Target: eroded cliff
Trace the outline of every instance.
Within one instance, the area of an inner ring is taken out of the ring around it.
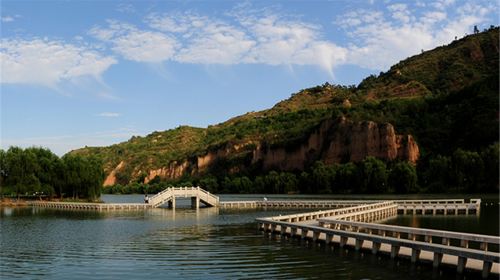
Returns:
[[[274,170],[292,171],[303,170],[316,161],[321,160],[328,164],[361,161],[368,156],[371,156],[386,160],[403,160],[415,163],[419,157],[419,147],[411,135],[397,135],[393,125],[386,123],[376,123],[371,121],[355,122],[342,117],[341,118],[324,120],[302,143],[297,144],[292,147],[274,146],[259,142],[248,142],[233,144],[227,144],[220,148],[209,151],[194,158],[174,161],[163,167],[146,171],[144,182],[147,183],[157,177],[161,179],[177,179],[186,174],[195,175],[207,173],[216,165],[225,162],[228,173],[241,171],[252,166],[262,169],[263,171]],[[125,164],[121,162],[109,173],[104,185],[111,185],[116,182],[115,173]],[[233,162],[229,160],[243,154],[245,155],[244,160]]]

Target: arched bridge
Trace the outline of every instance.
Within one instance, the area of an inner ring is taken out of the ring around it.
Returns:
[[[219,197],[212,194],[206,191],[199,187],[169,187],[161,192],[149,198],[149,204],[153,207],[158,207],[168,202],[169,207],[175,208],[175,199],[180,197],[184,198],[191,197],[192,206],[195,208],[199,208],[200,201],[207,206],[219,206]]]

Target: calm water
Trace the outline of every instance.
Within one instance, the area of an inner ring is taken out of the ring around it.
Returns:
[[[198,211],[180,207],[174,211],[167,209],[156,209],[148,211],[111,212],[102,213],[23,208],[0,208],[0,279],[7,279],[160,279],[382,279],[458,279],[452,267],[433,271],[429,266],[413,266],[407,261],[392,261],[387,257],[373,256],[369,253],[359,253],[311,244],[305,244],[300,241],[266,237],[256,229],[255,218],[288,213],[297,211],[270,210],[234,211],[205,208]],[[442,228],[498,235],[498,197],[487,199],[491,205],[484,205],[480,216],[440,217],[420,216],[417,220],[405,215],[386,222],[392,224],[415,225],[432,228]],[[142,200],[142,195],[104,196],[104,200],[110,202],[138,202]],[[256,199],[260,196],[224,196],[222,200]],[[466,273],[464,279],[475,279],[479,275]],[[181,205],[189,206],[190,200],[178,200]],[[271,199],[284,198],[267,196]]]

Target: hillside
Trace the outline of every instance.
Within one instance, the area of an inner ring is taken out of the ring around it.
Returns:
[[[498,27],[481,33],[467,36],[448,45],[424,52],[402,61],[378,76],[371,76],[362,81],[360,85],[347,87],[327,84],[302,90],[267,110],[245,114],[205,129],[184,126],[161,132],[154,132],[144,137],[133,137],[128,141],[107,147],[93,147],[76,150],[70,153],[99,156],[104,162],[107,176],[105,185],[122,184],[194,177],[214,176],[221,178],[228,174],[255,176],[272,170],[298,172],[309,169],[317,160],[328,164],[358,162],[370,155],[388,162],[409,161],[424,175],[432,159],[438,156],[450,156],[458,149],[479,152],[498,141],[498,91],[499,31]]]

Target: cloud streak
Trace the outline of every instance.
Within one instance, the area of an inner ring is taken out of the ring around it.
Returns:
[[[35,38],[30,40],[20,39],[10,39],[6,38],[1,40],[0,53],[1,69],[2,67],[1,83],[11,84],[22,83],[48,86],[49,87],[56,87],[61,82],[88,76],[98,79],[104,71],[117,62],[113,57],[102,55],[96,51],[84,46],[78,46],[58,41],[44,40]]]
[[[0,21],[4,23],[13,22],[15,20],[14,17],[10,16],[2,16],[0,19],[2,20]]]
[[[89,34],[110,45],[111,49],[126,59],[139,62],[154,63],[169,61],[196,64],[218,64],[229,65],[240,64],[295,65],[311,65],[318,66],[332,73],[335,65],[344,62],[346,57],[346,49],[322,37],[321,27],[270,13],[264,15],[241,11],[224,18],[213,18],[192,13],[151,14],[144,18],[150,29],[141,29],[132,25],[111,20],[106,27],[97,26],[91,29]]]
[[[418,53],[422,50],[428,50],[451,42],[456,36],[460,38],[465,34],[471,31],[472,27],[485,22],[487,13],[493,8],[476,3],[472,4],[467,3],[460,6],[454,6],[454,1],[448,0],[437,1],[424,11],[420,11],[406,4],[391,4],[385,9],[371,10],[361,9],[347,13],[338,17],[334,24],[341,26],[348,36],[355,42],[348,47],[346,62],[369,69],[384,70],[401,60]]]
[[[176,40],[169,36],[160,32],[141,30],[132,25],[112,20],[109,20],[107,28],[103,28],[95,27],[90,30],[89,34],[104,42],[112,44],[112,50],[121,55],[126,59],[139,62],[156,63],[170,59],[174,54],[177,44]]]
[[[103,112],[96,115],[100,117],[113,118],[120,117],[121,115],[120,113],[112,112]]]
[[[471,30],[473,25],[484,23],[495,7],[487,2],[468,3],[451,0],[440,0],[432,3],[420,2],[393,3],[383,7],[371,5],[361,9],[350,11],[336,18],[333,24],[351,40],[343,46],[336,42],[337,37],[326,38],[323,25],[313,24],[296,17],[281,14],[271,9],[255,10],[248,4],[238,5],[230,11],[216,16],[208,16],[190,12],[153,13],[144,17],[141,27],[123,21],[110,20],[103,26],[96,25],[88,31],[88,35],[98,40],[103,48],[99,49],[91,48],[82,36],[78,46],[61,41],[35,38],[29,39],[13,39],[5,38],[1,40],[0,55],[2,67],[1,83],[37,84],[56,88],[58,84],[84,77],[92,77],[101,82],[101,75],[112,65],[118,63],[114,56],[127,60],[161,66],[166,61],[189,64],[220,65],[255,64],[292,67],[296,65],[317,66],[333,76],[335,67],[348,64],[375,70],[384,70],[400,60],[420,52],[451,42],[455,36],[460,37]],[[17,16],[2,16],[2,22],[13,21]],[[133,6],[118,6],[126,12],[133,12]],[[105,55],[109,51],[114,55]]]

